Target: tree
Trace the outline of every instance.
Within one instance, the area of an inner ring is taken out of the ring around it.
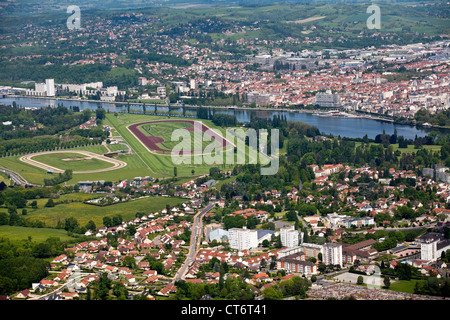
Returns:
[[[387,275],[386,277],[384,277],[383,281],[385,288],[389,288],[390,286],[390,279]]]
[[[37,205],[37,201],[35,200],[33,200],[30,204],[33,209],[37,209],[39,207]]]
[[[91,220],[85,225],[87,226],[85,226],[87,230],[96,231],[97,228],[95,222]]]
[[[136,262],[134,258],[135,257],[130,256],[126,256],[123,260],[122,266],[123,265],[125,267],[131,268],[132,269],[136,267]]]
[[[281,236],[279,236],[281,235],[277,236],[275,244],[276,249],[277,248],[281,248],[282,246]]]
[[[272,287],[268,287],[270,288],[266,288],[262,293],[265,300],[279,300],[283,299],[283,293],[282,295],[281,291],[277,290],[274,288]]]
[[[326,267],[325,263],[321,262],[320,262],[317,268],[317,269],[319,272],[324,273],[326,271]]]
[[[113,293],[117,298],[119,300],[126,300],[128,295],[128,291],[125,286],[125,285],[119,282],[117,283],[115,283],[113,287]]]
[[[108,277],[106,272],[105,272],[100,275],[99,280],[93,281],[89,287],[90,290],[92,288],[93,292],[92,294],[92,298],[98,300],[108,300],[109,294],[109,290],[111,289],[112,283],[112,282]]]
[[[362,285],[364,282],[364,278],[362,276],[358,276],[357,280],[357,284],[360,285]]]
[[[107,216],[103,217],[103,225],[108,228],[113,226],[112,220],[111,217]]]
[[[258,220],[256,216],[252,215],[247,217],[247,228],[250,229],[255,229],[258,223]]]
[[[79,227],[78,221],[73,217],[69,217],[64,220],[64,228],[65,230],[70,232],[74,232],[78,231]]]
[[[112,222],[112,226],[117,226],[121,224],[123,220],[122,216],[120,215],[115,215],[114,217],[113,215]]]
[[[54,207],[55,205],[53,199],[50,198],[45,205],[45,207]]]
[[[396,271],[397,275],[400,280],[410,280],[412,276],[414,268],[414,267],[411,266],[405,263],[399,263],[396,269]]]

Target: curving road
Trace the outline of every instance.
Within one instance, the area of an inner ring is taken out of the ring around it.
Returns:
[[[16,172],[8,169],[2,168],[0,168],[0,172],[2,172],[8,175],[13,182],[14,183],[18,185],[24,185],[35,186],[39,186],[41,185],[32,184],[26,180],[23,176]]]

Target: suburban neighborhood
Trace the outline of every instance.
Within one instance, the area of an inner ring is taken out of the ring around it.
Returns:
[[[208,183],[196,183],[196,179],[178,185],[175,195],[182,200],[181,205],[166,208],[156,212],[141,213],[134,219],[113,227],[100,227],[85,233],[93,239],[65,249],[65,253],[54,258],[51,263],[49,276],[29,288],[7,298],[20,299],[78,299],[87,293],[90,284],[105,273],[110,280],[120,282],[128,290],[129,296],[143,295],[150,299],[167,298],[176,294],[176,277],[190,283],[217,284],[227,278],[241,277],[244,283],[252,286],[254,297],[262,299],[267,288],[296,276],[309,280],[311,285],[303,298],[321,299],[353,296],[358,299],[370,299],[378,295],[384,299],[407,299],[408,295],[390,290],[381,282],[380,261],[384,268],[392,270],[391,284],[400,278],[393,272],[401,265],[407,265],[423,276],[433,275],[439,278],[448,278],[446,255],[450,252],[450,241],[448,237],[449,220],[450,184],[433,180],[427,175],[418,177],[412,172],[390,171],[390,179],[402,177],[414,180],[416,188],[433,188],[442,200],[433,203],[433,208],[414,219],[389,220],[400,206],[419,211],[421,204],[395,195],[407,186],[401,185],[395,187],[381,183],[379,191],[387,196],[374,201],[362,200],[358,193],[358,175],[373,179],[381,173],[368,167],[358,168],[312,165],[318,184],[319,192],[332,186],[339,190],[338,197],[358,214],[333,213],[308,215],[297,212],[298,221],[293,223],[280,214],[261,210],[260,206],[283,207],[286,200],[310,205],[319,201],[331,207],[330,199],[324,196],[300,198],[298,189],[268,191],[260,201],[232,200],[238,208],[229,217],[243,219],[247,226],[227,228],[213,218],[231,203],[224,197],[216,198],[215,180]],[[167,185],[155,183],[152,179],[138,177],[107,188],[113,197],[119,190],[132,186],[135,194],[157,197],[166,196]],[[194,261],[190,263],[185,274],[177,275],[191,249],[189,245],[194,231],[192,218],[206,205],[205,199],[214,206],[202,216],[203,228]],[[428,232],[397,239],[393,245],[383,246],[399,230],[412,231],[425,228]],[[356,175],[347,183],[334,185],[332,175],[352,171]],[[94,182],[92,188],[83,190],[88,193],[104,192],[102,186]],[[442,299],[439,297],[414,295],[419,299]],[[225,274],[218,266],[226,264],[230,272]],[[233,177],[231,172],[222,172],[228,179]],[[349,237],[362,240],[348,242]],[[255,220],[256,225],[250,226],[249,220]],[[381,232],[389,238],[377,237]],[[129,196],[121,201],[131,201]],[[370,288],[372,281],[379,281]],[[361,280],[365,285],[357,284]]]

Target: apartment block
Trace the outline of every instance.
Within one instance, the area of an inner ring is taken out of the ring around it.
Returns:
[[[300,239],[299,232],[298,230],[295,230],[294,226],[290,226],[288,227],[284,227],[280,229],[280,234],[282,245],[289,248],[293,247],[297,247],[299,244]]]
[[[338,265],[342,266],[343,264],[342,246],[341,244],[333,243],[325,243],[323,247],[323,262],[327,265],[331,264],[332,265]]]
[[[258,247],[258,236],[256,230],[250,230],[244,227],[245,228],[232,228],[228,230],[228,236],[229,240],[230,248],[236,250],[246,250]]]

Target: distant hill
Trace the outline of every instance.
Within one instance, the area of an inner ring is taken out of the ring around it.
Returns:
[[[82,9],[99,9],[103,10],[111,9],[115,10],[120,9],[129,9],[155,7],[173,7],[182,9],[187,8],[200,8],[210,6],[236,6],[238,5],[258,7],[275,3],[331,4],[368,3],[371,1],[363,0],[286,0],[282,1],[276,0],[236,0],[232,1],[224,0],[76,0],[78,1],[69,0],[0,0],[0,16],[11,15],[15,16],[34,15],[45,13],[59,12],[66,11],[68,6],[72,5],[76,5]],[[376,3],[412,3],[416,4],[441,2],[430,0],[381,0]]]

